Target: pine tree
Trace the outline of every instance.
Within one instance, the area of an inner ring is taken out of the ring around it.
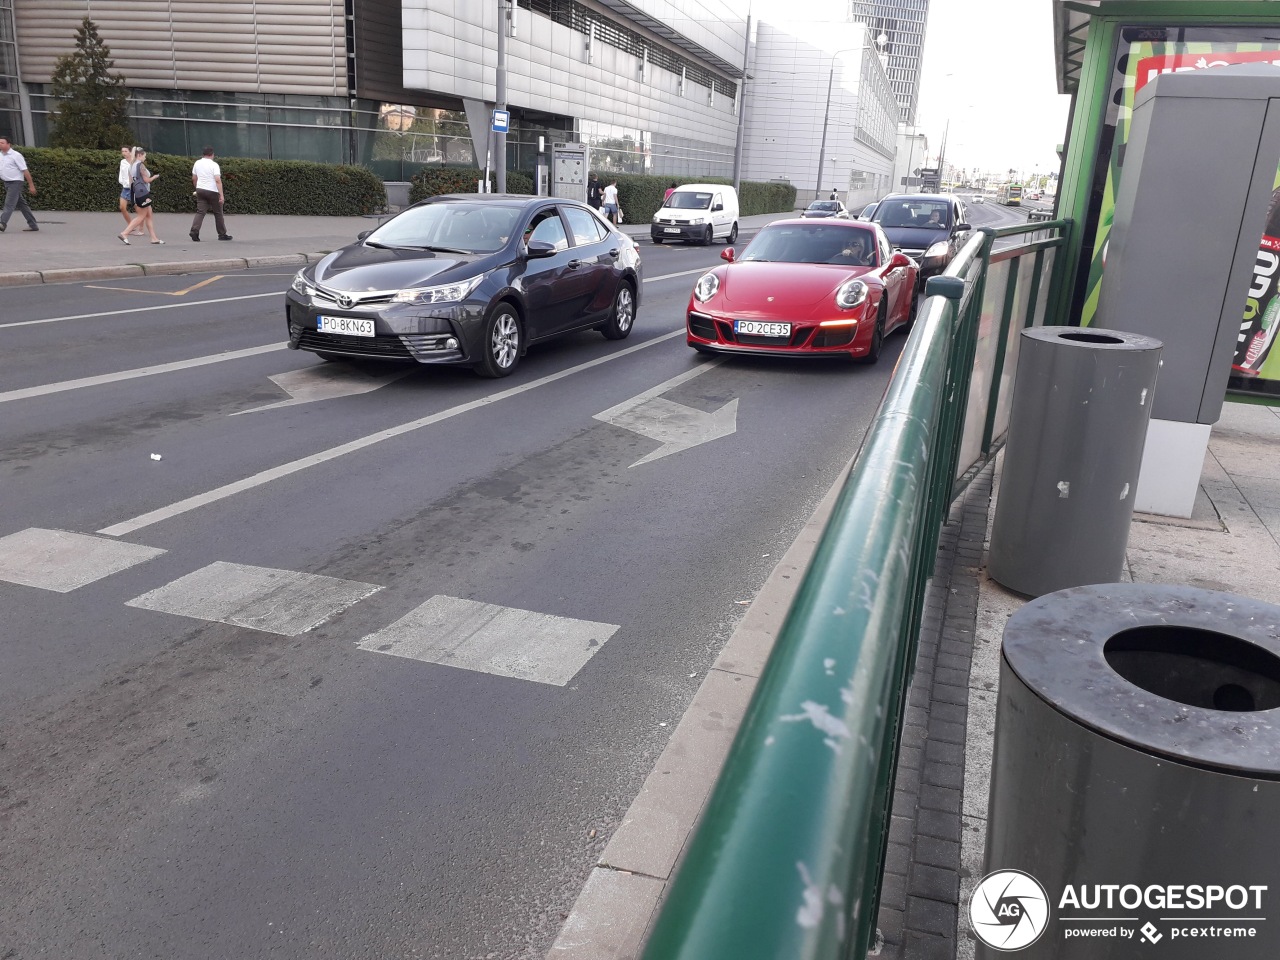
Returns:
[[[109,149],[115,149],[134,140],[128,121],[127,107],[129,95],[123,75],[112,73],[114,66],[109,49],[99,36],[96,24],[86,16],[76,30],[75,51],[58,58],[52,78],[52,94],[59,101],[54,110],[54,128],[50,137],[51,146]]]

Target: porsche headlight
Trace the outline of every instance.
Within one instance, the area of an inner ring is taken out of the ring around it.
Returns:
[[[718,290],[720,284],[719,277],[714,273],[707,273],[698,280],[694,288],[694,295],[697,300],[701,302],[705,302],[715,296]]]
[[[836,305],[843,309],[851,309],[861,304],[866,298],[868,290],[867,285],[860,280],[854,279],[845,282],[837,291],[835,298]]]
[[[483,278],[483,274],[463,281],[441,285],[405,289],[398,292],[392,297],[392,302],[426,305],[457,302],[466,298],[479,284]]]
[[[314,294],[314,288],[311,282],[305,277],[305,269],[299,271],[293,279],[291,286],[294,291],[304,296],[309,297]]]
[[[925,252],[925,259],[944,257],[949,253],[949,244],[944,241],[932,244]]]

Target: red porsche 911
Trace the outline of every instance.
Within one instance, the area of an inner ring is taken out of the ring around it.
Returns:
[[[700,352],[816,357],[844,355],[874,364],[886,336],[898,327],[911,324],[918,269],[913,259],[893,250],[878,225],[869,222],[797,219],[774,222],[762,229],[738,258],[730,247],[721,254],[728,263],[703,275],[696,283],[687,310],[687,343]]]

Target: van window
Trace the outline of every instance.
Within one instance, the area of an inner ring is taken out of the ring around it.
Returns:
[[[682,191],[678,190],[671,195],[666,204],[670,209],[709,209],[713,196],[711,192]]]
[[[712,207],[713,205],[713,209],[717,204],[723,206],[723,201],[721,195],[716,194],[714,197]]]

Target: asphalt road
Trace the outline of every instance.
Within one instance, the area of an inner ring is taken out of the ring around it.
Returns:
[[[862,437],[905,337],[893,335],[878,366],[700,358],[683,343],[683,309],[695,277],[722,249],[643,245],[647,283],[633,336],[617,344],[587,332],[533,350],[510,379],[485,382],[468,371],[329,363],[284,348],[283,273],[181,276],[9,289],[0,326],[0,652],[0,958],[540,958],[723,641]],[[653,434],[653,421],[709,426],[694,446]],[[421,635],[464,638],[451,649],[423,649]]]

